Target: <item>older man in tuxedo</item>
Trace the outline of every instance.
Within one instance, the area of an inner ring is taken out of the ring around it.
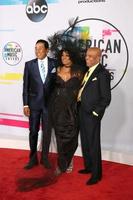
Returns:
[[[36,41],[35,50],[36,58],[25,63],[24,75],[23,80],[23,95],[24,113],[28,118],[29,116],[29,131],[30,129],[29,137],[30,151],[29,160],[28,164],[23,168],[28,169],[30,169],[37,165],[38,165],[37,147],[38,139],[38,134],[40,126],[40,122],[41,120],[43,134],[42,135],[43,139],[42,140],[42,149],[41,158],[40,162],[45,166],[43,167],[49,168],[51,167],[48,158],[49,147],[51,136],[51,130],[50,124],[48,121],[48,101],[52,90],[54,86],[54,82],[56,69],[56,63],[54,59],[50,58],[47,56],[49,48],[48,42],[45,40],[40,40]]]
[[[89,185],[95,184],[101,180],[102,178],[102,170],[101,153],[100,136],[100,132],[101,120],[104,114],[106,107],[110,104],[111,98],[110,78],[110,74],[100,63],[101,53],[102,53],[100,49],[96,47],[92,47],[87,50],[86,57],[86,63],[88,68],[89,68],[83,80],[83,82],[78,96],[79,106],[79,114],[81,142],[82,150],[84,161],[84,169],[79,170],[80,175],[81,174],[86,174],[91,173],[91,177],[87,182],[86,184]]]

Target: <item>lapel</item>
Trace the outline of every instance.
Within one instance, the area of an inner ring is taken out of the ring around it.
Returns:
[[[33,62],[33,66],[32,69],[35,77],[36,75],[37,79],[41,81],[42,83],[42,80],[40,74],[38,63],[37,57]]]
[[[47,76],[50,74],[52,67],[50,58],[48,56],[48,72]]]
[[[97,77],[99,73],[102,69],[103,68],[101,64],[99,64],[93,72],[89,78],[85,86],[85,87],[89,85],[91,82],[93,78]]]
[[[49,76],[51,72],[52,68],[53,69],[52,61],[48,56],[48,71],[46,79],[44,83],[45,84],[47,84],[49,81]]]

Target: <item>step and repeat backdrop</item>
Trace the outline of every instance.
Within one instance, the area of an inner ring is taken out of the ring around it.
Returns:
[[[10,148],[27,149],[29,148],[28,139],[28,119],[23,114],[22,94],[23,78],[23,73],[25,62],[35,57],[34,50],[35,43],[39,39],[47,39],[56,33],[70,33],[72,30],[72,37],[78,39],[84,46],[84,40],[86,45],[84,48],[94,46],[99,47],[103,50],[102,59],[101,61],[111,74],[112,100],[111,104],[107,110],[102,122],[102,141],[103,159],[113,160],[120,162],[132,164],[133,163],[133,159],[131,159],[133,152],[133,113],[132,109],[133,103],[133,90],[132,86],[133,70],[133,36],[132,22],[133,15],[132,10],[133,4],[132,0],[61,0],[0,0],[0,147]],[[51,151],[56,151],[55,139],[53,134],[51,147]],[[79,146],[76,154],[81,156],[80,142],[79,138]],[[41,130],[39,136],[40,138]]]

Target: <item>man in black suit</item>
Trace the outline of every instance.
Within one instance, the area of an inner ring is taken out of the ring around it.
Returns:
[[[79,107],[79,113],[80,131],[82,151],[83,156],[84,160],[84,169],[79,170],[79,174],[84,174],[91,173],[91,177],[87,182],[86,184],[89,185],[95,184],[102,179],[102,170],[101,151],[100,136],[100,132],[101,120],[104,114],[106,107],[110,104],[111,98],[110,78],[110,74],[100,63],[101,53],[102,53],[100,49],[96,47],[92,47],[87,50],[86,57],[86,63],[89,68],[88,72],[86,73],[80,90],[78,95]]]
[[[48,159],[49,148],[51,136],[51,127],[49,122],[48,124],[48,103],[51,92],[54,86],[54,82],[56,69],[56,63],[54,59],[50,58],[47,56],[49,48],[48,42],[44,40],[39,40],[36,42],[35,49],[36,59],[31,60],[25,63],[24,75],[23,80],[23,96],[24,112],[25,116],[29,117],[29,131],[30,129],[29,137],[30,151],[29,160],[28,164],[23,168],[27,169],[31,169],[36,165],[38,165],[37,148],[38,137],[38,133],[40,125],[40,119],[42,123],[42,130],[43,132],[42,137],[43,137],[42,141],[42,145],[41,162],[46,168],[50,168],[51,167],[49,162]]]

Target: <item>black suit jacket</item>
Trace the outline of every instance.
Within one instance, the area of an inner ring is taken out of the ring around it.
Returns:
[[[104,113],[105,109],[110,103],[111,99],[111,95],[110,80],[111,80],[110,73],[100,64],[99,64],[91,75],[87,82],[81,95],[81,106],[83,110],[89,114],[92,114],[93,110],[94,111],[99,115],[97,116],[101,119]]]
[[[55,77],[56,71],[56,62],[54,59],[50,58],[48,58],[48,73],[45,81],[43,84],[40,74],[38,64],[38,60],[36,59],[34,59],[25,63],[25,66],[23,80],[23,105],[27,105],[32,109],[36,110],[41,109],[45,106],[46,107],[48,103],[48,99],[54,86]]]

